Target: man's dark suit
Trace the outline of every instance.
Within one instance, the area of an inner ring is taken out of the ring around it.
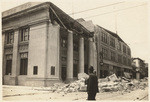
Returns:
[[[88,100],[95,100],[96,93],[99,92],[98,87],[98,80],[96,75],[92,73],[88,75],[90,76],[89,77],[87,81],[87,90],[88,96]]]

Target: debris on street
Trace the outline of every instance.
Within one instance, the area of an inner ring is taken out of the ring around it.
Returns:
[[[78,76],[79,76],[78,79],[80,80],[77,80],[71,83],[63,85],[63,87],[61,84],[57,83],[54,84],[51,89],[52,92],[58,92],[56,93],[63,92],[66,94],[66,93],[75,92],[81,91],[85,92],[87,87],[87,85],[85,85],[85,81],[88,77],[88,75],[84,73],[79,73]]]
[[[99,91],[100,93],[105,92],[114,92],[119,91],[123,94],[125,92],[129,92],[137,89],[141,89],[143,90],[148,86],[148,82],[146,78],[139,81],[135,79],[128,79],[124,77],[122,77],[116,78],[118,77],[114,74],[111,75],[105,78],[101,79],[98,80]],[[85,83],[85,82],[88,77],[88,75],[84,73],[80,73],[79,75],[78,73],[78,80],[75,81],[71,83],[63,85],[59,83],[56,83],[52,86],[51,91],[54,92],[61,93],[59,92],[64,92],[65,94],[73,92],[86,92],[87,86]]]

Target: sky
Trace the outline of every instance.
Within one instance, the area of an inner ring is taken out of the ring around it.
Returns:
[[[4,11],[28,2],[42,2],[49,1],[53,3],[61,9],[75,19],[82,18],[86,20],[92,20],[93,23],[97,25],[101,26],[111,31],[116,32],[117,30],[117,34],[128,44],[131,49],[131,56],[134,57],[138,57],[148,62],[150,61],[149,52],[150,46],[149,37],[150,39],[149,30],[149,15],[148,15],[150,4],[147,0],[1,0],[1,11]],[[75,13],[72,15],[69,14]],[[76,12],[81,12],[79,13]]]

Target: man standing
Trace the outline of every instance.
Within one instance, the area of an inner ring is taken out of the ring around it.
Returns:
[[[89,71],[88,69],[89,73],[89,79],[88,77],[86,84],[87,82],[87,90],[88,96],[88,100],[95,100],[96,93],[99,92],[98,87],[98,81],[97,76],[93,73],[94,69],[93,66],[90,66]]]

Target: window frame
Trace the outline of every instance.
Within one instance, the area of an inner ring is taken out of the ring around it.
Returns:
[[[12,71],[12,59],[8,59],[7,61],[6,59],[6,70],[5,75],[11,75]],[[10,62],[11,62],[11,63],[10,64]]]
[[[56,72],[55,69],[56,71],[55,66],[51,66],[51,75],[55,75]]]
[[[38,75],[38,66],[33,66],[33,75]]]
[[[14,30],[9,30],[11,31],[7,31],[5,34],[6,38],[5,39],[5,43],[8,44],[13,44],[14,42]]]
[[[110,46],[114,47],[115,49],[115,38],[111,37],[110,38]]]
[[[111,60],[115,62],[116,60],[116,53],[114,51],[110,51],[111,56],[110,54],[111,58]]]
[[[123,52],[126,53],[126,47],[127,46],[123,45]]]
[[[28,27],[22,27],[22,29],[21,27],[19,31],[20,37],[20,42],[24,42],[29,41],[30,32],[30,28]]]
[[[107,44],[108,44],[108,35],[103,31],[102,30],[101,37],[101,41]]]
[[[102,48],[103,59],[108,59],[108,49],[103,47]]]
[[[20,53],[20,71],[19,75],[27,75],[28,73],[28,53],[26,52],[22,53]]]

